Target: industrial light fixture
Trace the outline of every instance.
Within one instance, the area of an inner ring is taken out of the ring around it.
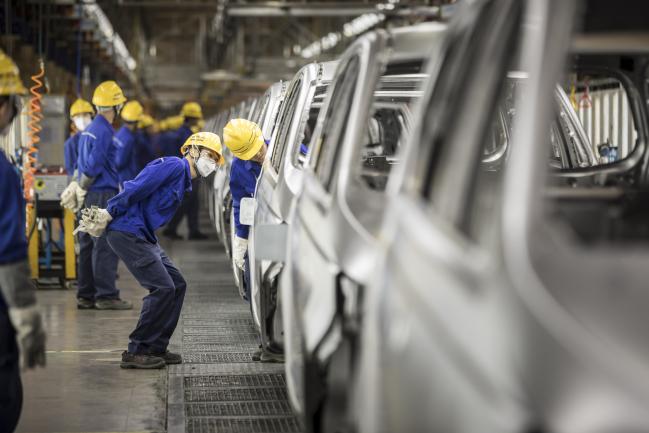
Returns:
[[[315,57],[333,48],[337,45],[344,39],[351,39],[361,34],[374,27],[386,19],[386,15],[381,12],[374,12],[361,15],[343,25],[342,32],[332,32],[303,48],[299,46],[293,46],[293,52],[306,59]],[[377,11],[393,11],[400,0],[388,0],[388,2],[376,4]]]
[[[120,36],[114,29],[110,21],[100,6],[94,3],[80,5],[85,16],[97,26],[101,38],[105,40],[113,49],[118,66],[127,75],[134,81],[133,71],[136,69],[137,64],[135,60],[131,55],[123,40]]]

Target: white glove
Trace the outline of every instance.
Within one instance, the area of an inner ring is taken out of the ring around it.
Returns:
[[[245,256],[247,249],[248,240],[239,237],[235,235],[233,241],[233,247],[232,245],[233,250],[232,254],[234,263],[239,269],[244,270],[245,264]]]
[[[93,207],[91,208],[86,208],[82,210],[82,217],[77,228],[74,232],[74,234],[80,231],[85,232],[94,237],[100,237],[104,232],[107,226],[113,219],[109,212],[105,209]]]
[[[39,366],[45,366],[45,342],[46,338],[42,323],[41,315],[36,305],[20,308],[9,308],[9,318],[16,332],[16,339],[19,347],[20,355],[20,364],[23,369]]]
[[[87,195],[87,190],[84,189],[80,186],[78,186],[76,190],[76,199],[77,205],[74,212],[78,212],[80,210],[84,207],[85,196]]]
[[[72,210],[76,210],[77,206],[77,197],[76,192],[79,187],[77,181],[71,181],[67,187],[64,190],[61,195],[61,199],[60,203],[62,207]]]

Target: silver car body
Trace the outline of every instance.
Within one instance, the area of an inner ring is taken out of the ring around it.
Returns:
[[[300,149],[310,117],[315,119],[322,103],[327,85],[332,79],[336,62],[309,64],[300,69],[288,85],[281,110],[276,117],[277,125],[270,141],[267,157],[258,180],[255,196],[256,206],[254,221],[249,233],[248,252],[251,286],[251,297],[253,316],[260,332],[262,343],[266,348],[273,343],[278,351],[283,345],[283,328],[280,314],[274,314],[277,306],[271,306],[271,298],[277,299],[275,284],[283,266],[283,261],[259,255],[256,244],[257,230],[261,227],[267,231],[280,228],[277,233],[283,234],[290,208],[296,196],[300,193],[302,181],[302,157]],[[284,245],[287,241],[283,240],[272,244]],[[264,240],[267,248],[271,242]]]
[[[356,285],[366,283],[371,275],[379,242],[377,235],[385,199],[385,193],[362,184],[363,173],[362,158],[369,122],[374,119],[369,110],[383,108],[400,114],[396,140],[401,143],[412,122],[411,102],[421,96],[420,89],[426,78],[420,71],[432,48],[442,40],[446,26],[437,22],[389,31],[376,31],[362,37],[346,50],[340,61],[312,138],[308,167],[304,171],[304,187],[291,216],[286,273],[282,282],[283,314],[286,331],[286,373],[290,399],[295,410],[303,416],[308,426],[312,417],[322,408],[321,395],[326,394],[340,406],[345,406],[345,393],[330,394],[333,378],[328,374],[335,369],[334,375],[343,370],[334,359],[340,348],[345,331],[339,324],[341,294],[353,297]],[[349,306],[356,301],[349,297]]]
[[[353,403],[359,432],[366,433],[403,431],[448,433],[546,431],[561,432],[646,431],[649,421],[646,403],[649,398],[649,364],[641,335],[646,336],[646,251],[578,244],[570,233],[559,230],[547,216],[545,182],[549,172],[547,136],[558,94],[553,90],[564,65],[570,33],[574,24],[575,2],[563,0],[531,0],[518,3],[525,6],[516,32],[488,12],[495,9],[509,24],[518,20],[511,15],[519,0],[474,1],[463,10],[462,19],[452,24],[455,36],[469,31],[475,44],[461,55],[479,59],[468,72],[449,73],[454,65],[434,65],[432,82],[403,164],[392,179],[382,236],[386,250],[375,269],[375,277],[365,291],[359,359]],[[479,124],[491,118],[489,97],[482,101],[470,100],[476,93],[462,93],[454,100],[437,101],[433,98],[461,77],[465,88],[496,94],[499,85],[488,76],[498,63],[498,45],[513,38],[522,41],[523,64],[529,78],[516,106],[511,150],[502,179],[502,196],[487,196],[497,209],[474,227],[487,238],[472,238],[461,231],[467,214],[462,208],[477,205],[479,194],[471,202],[471,180],[478,176],[469,161],[481,159]],[[448,153],[438,171],[430,172],[431,148],[439,131],[432,116],[456,109],[462,114],[443,126]],[[581,188],[577,181],[558,189],[568,201],[572,197],[609,199],[615,189]],[[646,122],[640,119],[639,148],[646,139]],[[633,334],[639,334],[635,345],[628,344]],[[441,58],[459,59],[443,51]],[[443,50],[457,45],[450,39]],[[435,182],[425,180],[429,172]]]

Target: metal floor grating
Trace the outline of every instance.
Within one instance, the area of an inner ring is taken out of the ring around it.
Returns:
[[[290,405],[285,401],[254,401],[240,402],[196,403],[186,404],[186,413],[188,417],[253,417],[286,416],[292,415]]]
[[[187,334],[189,335],[183,335],[182,339],[183,343],[218,344],[218,343],[225,344],[237,343],[241,344],[245,343],[250,344],[257,344],[257,338],[255,334],[241,334],[207,335]]]
[[[184,377],[185,388],[195,388],[208,387],[212,388],[229,387],[285,387],[285,380],[283,374],[247,374],[243,375],[218,375],[200,376]]]
[[[192,418],[187,422],[187,433],[248,433],[252,432],[259,433],[291,433],[300,431],[297,422],[294,417],[288,417],[284,418],[248,419],[210,419]]]
[[[186,363],[199,363],[203,364],[220,363],[244,363],[253,362],[252,357],[253,351],[248,352],[226,352],[204,353],[186,353],[183,357],[183,361]]]
[[[221,245],[200,243],[178,242],[170,246],[171,255],[188,279],[188,288],[179,325],[172,339],[172,346],[182,351],[184,364],[169,366],[168,379],[167,433],[291,433],[300,431],[298,420],[291,411],[282,365],[253,362],[251,357],[258,349],[259,340],[249,305],[241,299],[233,280],[230,259],[226,258]]]
[[[285,389],[280,387],[269,387],[267,388],[259,387],[257,388],[236,388],[214,389],[186,389],[184,396],[186,402],[194,402],[217,401],[221,402],[236,401],[260,401],[287,400],[287,393]]]
[[[257,350],[258,346],[253,343],[247,344],[184,344],[183,349],[184,353],[198,352],[202,353],[207,352],[253,352]]]

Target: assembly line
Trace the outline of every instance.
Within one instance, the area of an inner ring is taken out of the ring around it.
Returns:
[[[0,392],[0,433],[45,431],[288,432],[372,433],[415,432],[463,433],[486,432],[639,432],[649,430],[649,358],[646,347],[649,145],[649,8],[642,1],[572,0],[464,0],[444,2],[448,16],[416,13],[417,2],[389,1],[375,6],[384,15],[357,34],[351,25],[308,50],[294,45],[295,53],[321,54],[277,80],[246,78],[256,91],[243,97],[210,101],[204,82],[201,99],[181,98],[164,109],[127,87],[120,73],[75,96],[65,108],[66,139],[57,147],[61,164],[54,170],[38,161],[47,144],[34,140],[33,113],[40,96],[30,98],[16,61],[0,50]],[[233,2],[230,13],[261,13],[275,5]],[[50,370],[79,380],[73,384],[43,380]],[[62,281],[56,290],[43,290],[48,275]],[[348,42],[334,57],[325,54],[343,38]],[[316,5],[314,14],[330,13],[325,2]],[[55,175],[54,199],[44,193]],[[286,3],[283,12],[290,15],[298,5]],[[228,77],[223,96],[235,88]],[[75,422],[65,419],[67,413],[80,414]],[[54,411],[63,414],[47,427]]]

